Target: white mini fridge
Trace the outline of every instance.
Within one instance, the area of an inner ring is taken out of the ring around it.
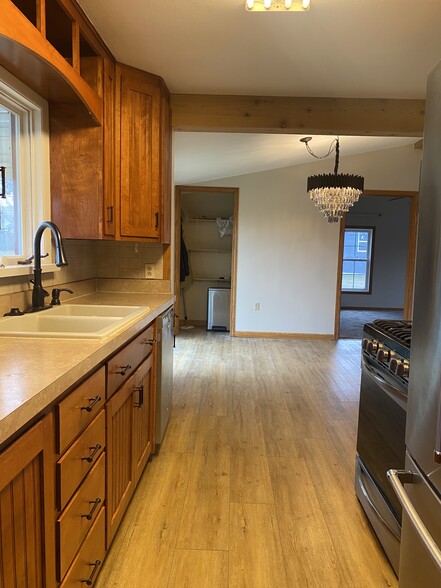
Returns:
[[[230,295],[231,291],[230,288],[208,288],[208,301],[207,324],[207,330],[218,331],[230,331]]]

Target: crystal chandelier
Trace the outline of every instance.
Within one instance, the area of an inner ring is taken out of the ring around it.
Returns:
[[[246,0],[246,8],[248,11],[259,12],[280,11],[287,12],[297,12],[309,10],[310,4],[310,0]]]
[[[307,188],[310,198],[325,217],[329,223],[333,223],[338,222],[349,209],[352,206],[357,202],[364,189],[364,178],[357,175],[338,173],[339,157],[339,138],[335,139],[331,144],[329,149],[326,155],[320,157],[314,154],[308,144],[312,137],[305,137],[299,140],[304,143],[309,153],[314,157],[318,159],[323,159],[335,151],[335,165],[333,174],[321,174],[308,177],[307,184]]]

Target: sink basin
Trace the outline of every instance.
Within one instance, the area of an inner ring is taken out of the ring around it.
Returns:
[[[68,305],[61,306],[35,313],[31,313],[15,317],[5,317],[0,320],[0,336],[59,338],[104,338],[127,324],[146,311],[148,307],[85,305]]]
[[[45,311],[51,314],[51,316],[60,316],[103,317],[113,317],[122,318],[130,316],[134,316],[147,309],[147,307],[131,306],[92,305],[70,304],[64,304]]]

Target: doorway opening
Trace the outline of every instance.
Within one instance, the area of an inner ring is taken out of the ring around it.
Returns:
[[[412,319],[412,310],[416,244],[418,197],[418,192],[376,191],[365,191],[359,200],[346,215],[340,227],[339,259],[336,318],[335,325],[336,338],[362,338],[363,325],[376,319]]]
[[[175,334],[182,328],[200,327],[235,334],[236,269],[237,249],[237,222],[239,189],[235,188],[192,186],[177,186],[175,190],[175,290],[176,295],[175,312]]]

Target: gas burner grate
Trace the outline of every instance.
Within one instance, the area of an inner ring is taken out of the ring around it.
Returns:
[[[384,333],[393,339],[403,344],[410,349],[411,345],[411,337],[412,323],[411,321],[397,320],[388,320],[377,319],[373,323],[378,330]]]

